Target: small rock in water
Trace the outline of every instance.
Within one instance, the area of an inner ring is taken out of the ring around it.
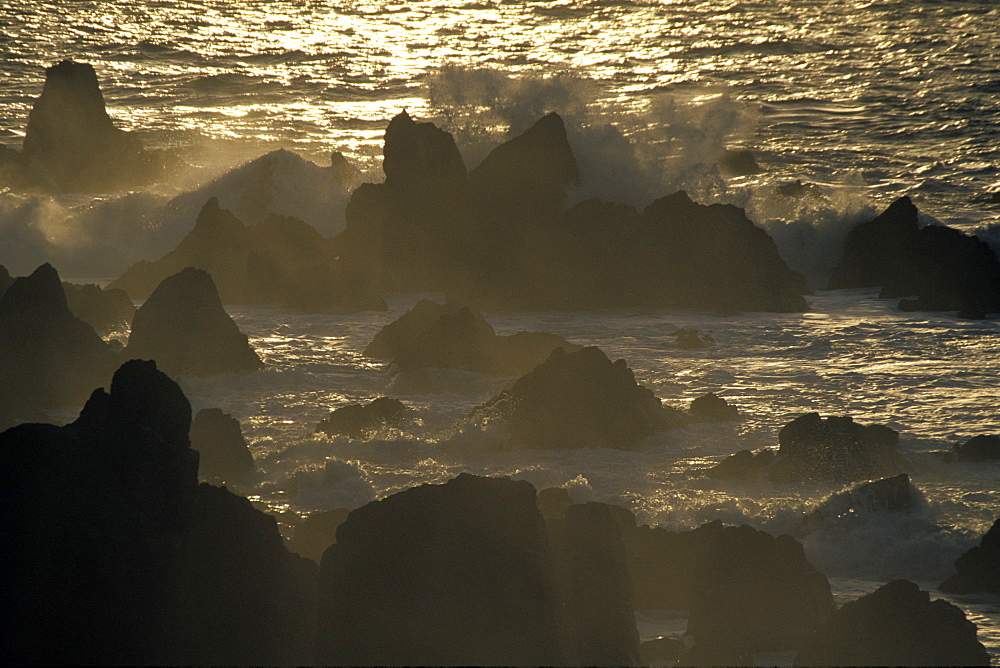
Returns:
[[[941,591],[958,594],[977,592],[985,592],[1000,593],[1000,520],[997,520],[982,538],[979,545],[973,547],[957,559],[955,563],[956,574],[949,578],[938,587]]]
[[[713,393],[708,393],[693,400],[688,411],[688,418],[695,422],[718,421],[730,421],[739,419],[740,415],[737,407],[730,404],[724,399]]]
[[[1000,436],[996,435],[978,435],[963,443],[955,445],[955,451],[958,461],[969,462],[978,462],[996,460],[1000,460]]]
[[[322,432],[329,436],[343,435],[356,439],[361,439],[369,436],[372,432],[385,425],[397,423],[411,410],[397,399],[389,397],[380,397],[364,405],[358,404],[352,404],[336,409],[316,426],[316,432]]]

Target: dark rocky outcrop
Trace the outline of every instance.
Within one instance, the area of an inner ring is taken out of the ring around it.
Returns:
[[[863,484],[831,496],[806,515],[795,531],[796,535],[802,536],[837,522],[856,521],[871,513],[903,513],[910,514],[924,512],[928,509],[928,503],[922,492],[911,483],[907,474],[900,474],[893,477]]]
[[[1000,593],[1000,520],[997,520],[983,536],[979,545],[973,547],[957,559],[955,563],[956,574],[950,577],[937,588],[942,591],[958,594],[977,592],[985,592]]]
[[[123,289],[134,299],[146,299],[161,281],[189,266],[203,269],[212,275],[225,304],[275,304],[310,312],[329,309],[346,311],[385,310],[385,302],[371,287],[356,260],[331,240],[323,238],[314,228],[295,218],[273,215],[254,225],[246,226],[230,212],[220,208],[217,198],[210,198],[202,208],[194,227],[175,249],[155,262],[140,261],[128,269],[108,287]]]
[[[529,483],[462,475],[444,484],[415,487],[353,511],[337,531],[337,542],[326,551],[321,562],[321,598],[318,630],[319,662],[324,664],[509,665],[632,663],[638,658],[638,640],[627,589],[622,586],[621,542],[615,543],[615,527],[601,509],[583,508],[569,514],[559,534],[552,542],[535,502],[535,490]],[[597,628],[600,637],[586,637]]]
[[[4,428],[19,420],[36,419],[40,409],[83,404],[93,386],[105,383],[112,373],[118,361],[119,350],[105,343],[92,328],[71,313],[58,274],[54,268],[45,263],[29,276],[15,279],[4,292],[0,302],[0,428]]]
[[[821,418],[818,413],[810,413],[801,416],[784,426],[779,433],[778,457],[766,473],[770,479],[779,482],[795,482],[803,480],[848,482],[892,475],[906,470],[907,464],[895,449],[899,434],[891,428],[880,425],[865,426],[855,423],[850,416]]]
[[[133,360],[115,372],[109,391],[95,390],[75,423],[65,426],[25,424],[0,434],[0,483],[4,488],[0,526],[5,549],[2,656],[9,663],[132,665],[298,664],[312,661],[310,619],[314,613],[314,572],[309,563],[286,552],[274,521],[224,489],[198,483],[198,454],[189,448],[190,407],[180,388],[150,362]]]
[[[568,491],[564,488],[546,488],[539,491],[537,498],[537,504],[540,511],[546,520],[555,519],[563,519],[566,513],[573,503]]]
[[[336,542],[336,532],[338,527],[345,522],[350,511],[344,508],[337,508],[330,510],[313,512],[304,520],[296,525],[292,537],[286,544],[289,551],[319,563],[325,550]]]
[[[681,328],[670,334],[676,338],[676,347],[683,349],[698,349],[711,347],[714,343],[714,338],[708,334],[703,335],[699,333],[699,330],[695,330]]]
[[[741,417],[736,406],[730,404],[723,398],[719,397],[713,393],[708,393],[694,399],[689,407],[687,416],[690,421],[697,422],[726,421],[737,420]]]
[[[900,301],[899,308],[905,310],[957,311],[961,317],[982,318],[985,314],[1000,311],[1000,261],[988,245],[975,237],[942,225],[919,226],[917,209],[907,197],[902,197],[891,204],[888,209],[872,221],[859,225],[850,231],[845,242],[844,255],[831,277],[830,288],[883,287],[880,296],[884,298],[914,297]]]
[[[125,331],[129,328],[136,311],[135,307],[128,295],[123,290],[114,288],[105,290],[94,284],[81,284],[63,283],[69,309],[75,316],[88,324],[97,332]]]
[[[756,174],[762,171],[751,151],[743,150],[730,150],[726,149],[719,157],[717,162],[721,170],[728,175],[737,176],[743,176]]]
[[[191,424],[190,432],[191,448],[199,453],[200,461],[200,473],[203,478],[211,478],[225,480],[237,480],[249,471],[254,470],[254,459],[241,430],[239,421],[216,407],[199,410]]]
[[[403,419],[409,410],[404,404],[395,398],[387,397],[380,397],[366,404],[352,404],[338,408],[316,426],[315,432],[322,432],[329,436],[344,435],[354,439],[362,439],[368,437],[373,432],[384,426],[396,423]]]
[[[801,650],[796,657],[796,665],[989,665],[989,655],[976,637],[976,628],[961,609],[943,600],[931,601],[928,593],[910,581],[896,580],[867,595],[846,604],[836,612],[829,625],[818,634],[817,638]]]
[[[559,336],[545,332],[520,332],[506,336],[498,336],[482,315],[473,309],[451,304],[442,305],[428,300],[421,300],[413,308],[379,331],[364,351],[365,356],[392,360],[399,370],[406,371],[428,368],[453,368],[479,373],[502,375],[518,375],[526,373],[548,358],[552,351],[559,347],[571,353],[581,348]]]
[[[955,451],[958,461],[971,462],[978,462],[994,460],[1000,460],[1000,436],[996,435],[978,435],[965,442],[955,445]]]
[[[2,265],[0,265],[0,299],[9,287],[13,283],[15,279],[11,277],[7,269]]]
[[[492,413],[509,420],[510,444],[516,448],[537,448],[542,449],[600,447],[624,449],[635,448],[642,439],[656,432],[679,426],[683,420],[682,414],[674,409],[665,408],[650,390],[638,384],[623,359],[612,363],[599,348],[589,347],[570,353],[557,348],[546,361],[515,382],[513,386],[476,409],[475,413]]]
[[[261,360],[250,346],[248,340],[224,309],[211,276],[205,271],[189,267],[163,281],[136,313],[126,350],[128,356],[154,359],[169,374],[208,376],[224,373],[252,371],[262,367]]]
[[[775,451],[769,448],[764,448],[755,453],[749,450],[742,450],[725,458],[718,464],[706,470],[706,475],[711,478],[723,480],[736,480],[755,479],[761,476],[774,461],[776,457]]]
[[[31,185],[57,192],[99,192],[124,189],[150,183],[163,176],[177,161],[160,152],[146,151],[136,136],[116,128],[107,112],[94,68],[89,64],[63,60],[59,64],[46,68],[46,77],[41,96],[36,99],[29,115],[16,183]]]

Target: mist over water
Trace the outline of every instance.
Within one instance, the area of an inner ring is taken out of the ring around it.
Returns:
[[[0,5],[3,77],[0,87],[0,145],[20,149],[28,112],[44,81],[43,68],[67,57],[93,64],[116,126],[139,135],[147,147],[170,149],[187,163],[178,174],[147,189],[106,195],[0,193],[0,263],[19,276],[48,260],[67,278],[110,280],[138,259],[158,259],[190,231],[201,205],[213,196],[249,225],[273,213],[299,217],[329,238],[344,229],[344,205],[358,183],[381,180],[381,144],[387,121],[402,109],[453,133],[468,168],[551,110],[563,116],[582,176],[566,205],[594,197],[641,207],[680,188],[701,203],[734,203],[773,237],[785,261],[815,288],[824,287],[848,229],[909,194],[925,218],[972,232],[1000,249],[1000,6],[991,0],[885,2],[841,0],[785,2],[583,0],[537,3],[442,0],[319,3],[202,1],[153,3],[23,2]],[[304,315],[271,308],[227,307],[268,366],[256,375],[178,379],[196,409],[217,406],[239,418],[259,467],[233,487],[274,512],[353,508],[420,483],[444,481],[463,471],[529,480],[537,487],[564,486],[575,500],[625,504],[648,523],[687,529],[717,518],[782,533],[840,486],[716,482],[702,471],[735,451],[776,445],[779,427],[804,412],[843,415],[896,428],[929,508],[917,517],[875,516],[803,539],[808,557],[845,592],[902,576],[934,586],[998,515],[1000,464],[944,464],[931,453],[997,428],[1000,327],[996,320],[964,321],[943,313],[902,313],[872,290],[817,292],[805,314],[745,314],[638,310],[485,314],[500,334],[543,329],[626,360],[639,380],[667,403],[682,408],[704,392],[717,392],[747,416],[738,423],[698,425],[649,437],[638,450],[512,451],[501,429],[466,413],[514,380],[439,369],[422,377],[399,373],[360,354],[378,330],[414,305],[418,295],[390,295],[388,313]],[[331,409],[382,395],[398,396],[419,415],[364,442],[312,433]],[[976,600],[980,636],[994,654],[1000,646],[1000,612]],[[761,172],[734,176],[716,163],[725,149],[751,151]],[[711,332],[716,344],[704,350],[679,350],[669,333],[681,327]],[[358,171],[335,179],[327,170],[332,150],[342,152]],[[807,187],[787,194],[777,188],[798,181]],[[78,411],[51,417],[68,423]]]

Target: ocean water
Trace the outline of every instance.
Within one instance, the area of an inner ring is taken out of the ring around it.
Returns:
[[[31,102],[41,91],[44,67],[69,56],[95,65],[112,118],[151,147],[173,149],[190,166],[166,182],[125,194],[39,196],[0,191],[0,262],[19,275],[51,260],[65,277],[113,278],[132,262],[162,256],[190,229],[209,185],[225,206],[300,216],[329,236],[343,228],[343,207],[355,182],[380,179],[381,138],[387,121],[402,109],[454,132],[470,168],[498,142],[552,109],[563,114],[585,179],[571,200],[597,195],[641,206],[682,186],[698,201],[737,203],[774,236],[786,261],[820,287],[847,229],[906,193],[926,216],[1000,242],[1000,5],[992,0],[801,0],[797,2],[588,0],[543,2],[476,0],[388,0],[377,2],[158,2],[0,2],[0,144],[19,148]],[[675,407],[712,390],[738,406],[745,419],[735,423],[700,425],[651,437],[636,451],[510,451],[500,426],[467,419],[467,412],[512,381],[449,370],[408,377],[360,354],[377,330],[416,303],[417,295],[388,295],[388,313],[306,315],[265,308],[229,309],[268,366],[253,376],[179,379],[196,408],[219,406],[241,420],[259,469],[233,487],[276,513],[356,506],[417,484],[443,481],[463,471],[525,479],[540,487],[565,486],[576,499],[623,503],[649,523],[687,529],[716,518],[782,533],[838,486],[711,482],[701,471],[734,451],[776,445],[779,427],[809,410],[892,426],[901,433],[900,449],[914,464],[912,479],[930,501],[926,512],[911,516],[872,516],[804,539],[808,558],[831,578],[840,601],[848,600],[890,579],[905,577],[932,588],[951,573],[951,564],[1000,514],[1000,464],[948,464],[933,454],[977,434],[1000,432],[1000,322],[964,321],[946,313],[901,313],[871,290],[817,291],[803,315],[651,311],[487,313],[498,333],[544,329],[626,360],[639,381]],[[417,410],[413,419],[366,442],[314,435],[314,425],[333,408],[385,394],[396,396]],[[980,639],[1000,657],[1000,598],[966,597],[957,600],[980,626]],[[724,148],[751,150],[763,172],[738,178],[721,174],[714,161]],[[333,186],[314,176],[337,149],[361,170],[351,183]],[[680,326],[712,333],[716,345],[702,350],[679,350],[669,334]],[[789,199],[775,189],[796,180],[818,185],[806,196]],[[651,614],[642,625],[646,636],[676,627]],[[258,192],[261,169],[268,174],[267,193]]]

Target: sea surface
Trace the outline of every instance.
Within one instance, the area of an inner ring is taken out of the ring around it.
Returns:
[[[221,203],[256,194],[266,210],[300,216],[329,236],[343,228],[343,206],[353,184],[380,179],[381,138],[388,120],[402,109],[453,132],[470,168],[493,146],[553,109],[564,116],[584,179],[569,201],[598,196],[640,206],[682,187],[700,202],[733,202],[773,235],[786,261],[821,289],[849,226],[870,218],[899,195],[910,195],[927,223],[943,222],[1000,244],[1000,4],[992,0],[574,1],[392,0],[373,2],[37,2],[0,2],[0,144],[19,149],[32,100],[41,92],[45,67],[67,57],[94,64],[115,124],[140,136],[147,147],[175,151],[189,166],[166,182],[125,194],[39,196],[0,191],[0,263],[21,275],[50,260],[65,278],[111,279],[137,259],[157,259],[190,230],[200,201],[177,207],[186,194],[223,175]],[[229,309],[268,366],[252,376],[179,379],[196,408],[219,406],[240,420],[259,464],[257,472],[231,486],[275,513],[307,514],[318,509],[359,505],[417,484],[443,481],[463,471],[525,479],[540,487],[565,486],[575,498],[625,504],[647,523],[686,529],[716,518],[781,533],[838,487],[717,482],[704,478],[703,470],[736,450],[776,445],[779,427],[807,411],[889,425],[901,433],[900,449],[914,464],[913,480],[930,502],[924,514],[864,517],[804,539],[810,561],[830,576],[839,600],[848,600],[891,579],[905,577],[932,588],[952,572],[951,565],[1000,514],[1000,464],[945,463],[937,454],[974,435],[1000,432],[1000,321],[961,321],[951,313],[902,313],[872,290],[817,291],[803,314],[710,313],[651,310],[485,314],[499,333],[544,329],[626,360],[641,382],[674,407],[712,390],[738,406],[744,418],[734,423],[699,425],[650,437],[638,450],[510,451],[500,426],[466,418],[468,411],[512,381],[447,370],[409,377],[360,354],[377,331],[415,303],[419,295],[388,295],[388,313],[306,315],[265,308]],[[397,396],[416,410],[414,419],[367,442],[314,435],[314,425],[333,408],[385,394]],[[340,192],[319,191],[307,175],[310,162],[328,165],[330,151],[341,151],[360,171]],[[980,639],[1000,658],[1000,598],[957,598],[980,626]],[[763,171],[750,176],[726,176],[714,163],[723,149],[750,150]],[[267,194],[252,193],[243,163],[279,148],[293,152],[272,156]],[[677,348],[672,332],[681,327],[711,332],[715,345],[694,351]],[[670,618],[643,616],[644,637],[672,628]],[[776,190],[797,180],[817,186],[794,198]]]

